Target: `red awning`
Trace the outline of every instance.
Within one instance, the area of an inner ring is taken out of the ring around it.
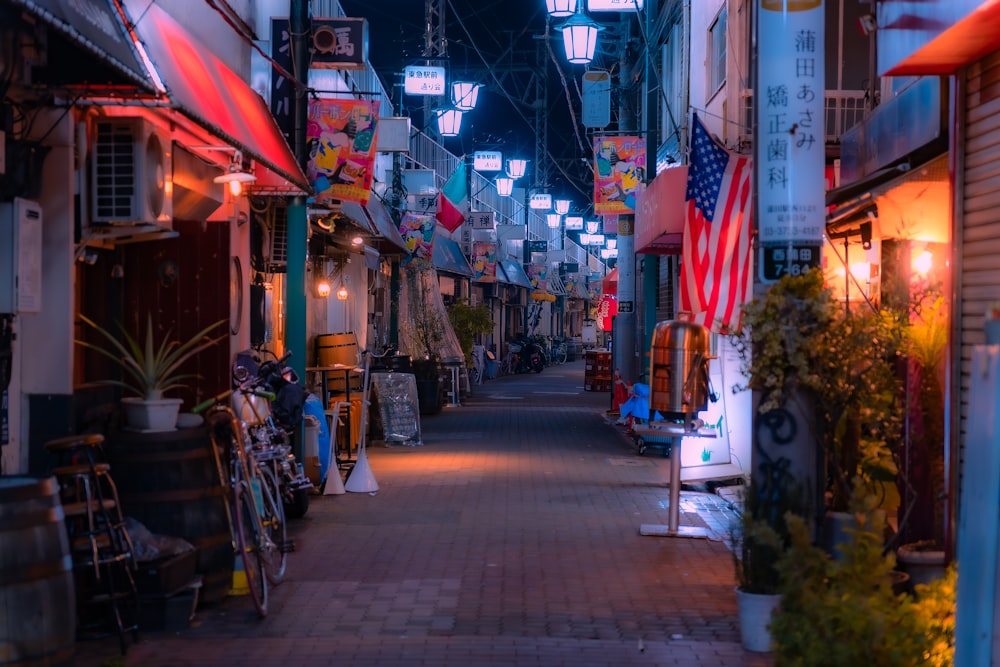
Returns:
[[[650,183],[638,199],[635,220],[635,254],[680,254],[682,248],[688,167],[684,165],[664,170]]]
[[[602,295],[617,295],[617,288],[619,271],[617,267],[614,267],[602,280]]]
[[[164,85],[173,108],[268,168],[274,174],[261,174],[258,168],[258,184],[267,187],[292,186],[302,192],[310,192],[308,181],[262,97],[241,78],[158,5],[153,3],[137,18],[136,31]]]

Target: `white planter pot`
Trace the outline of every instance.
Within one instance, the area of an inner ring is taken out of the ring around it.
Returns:
[[[182,399],[169,398],[154,400],[149,400],[133,397],[128,397],[121,400],[122,405],[125,412],[125,423],[130,430],[146,432],[159,432],[175,430]]]
[[[767,652],[771,650],[771,634],[768,627],[770,623],[772,614],[780,602],[781,594],[759,594],[749,593],[736,589],[738,605],[742,645],[747,651],[762,652]]]

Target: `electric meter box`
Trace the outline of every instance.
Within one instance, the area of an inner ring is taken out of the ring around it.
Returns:
[[[42,210],[38,202],[17,198],[10,202],[0,202],[0,314],[36,313],[41,309],[42,275]]]

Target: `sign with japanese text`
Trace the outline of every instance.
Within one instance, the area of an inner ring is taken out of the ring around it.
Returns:
[[[759,80],[755,98],[759,111],[759,127],[756,145],[758,204],[758,237],[761,244],[813,246],[822,243],[825,226],[825,138],[824,115],[825,71],[824,48],[824,12],[822,0],[759,0],[759,33],[769,37],[759,43]]]
[[[607,11],[624,12],[637,12],[642,10],[644,6],[644,0],[587,0],[587,10],[593,12]]]
[[[414,95],[440,96],[445,94],[446,80],[445,67],[421,65],[423,66],[404,66],[404,93]]]
[[[312,37],[310,47],[311,56],[310,67],[320,69],[365,69],[368,50],[368,29],[367,20],[363,18],[341,18],[312,18]]]
[[[638,197],[644,189],[646,168],[646,140],[633,136],[620,136],[612,137],[604,136],[594,138],[594,213],[600,215],[634,213]]]
[[[289,146],[294,146],[293,135],[294,123],[293,110],[296,91],[293,83],[276,69],[271,72],[270,95],[270,109],[277,125],[284,136]],[[290,43],[289,20],[285,18],[271,18],[270,56],[274,63],[286,72],[291,72],[293,68]]]
[[[373,174],[379,101],[375,100],[331,99],[310,100],[307,136],[310,155],[307,167],[307,176],[316,193],[315,202],[320,203],[330,203],[334,200],[366,204],[369,199]]]
[[[490,211],[480,212],[482,211],[473,211],[468,216],[467,221],[472,230],[493,230],[495,226],[494,212]]]
[[[760,247],[760,260],[759,265],[761,269],[760,280],[765,283],[776,282],[787,274],[795,276],[800,275],[812,268],[820,267],[821,251],[822,245],[818,243],[812,244],[797,243],[793,244],[788,243],[782,244],[770,243]]]
[[[545,193],[535,193],[530,195],[529,202],[529,207],[533,210],[548,210],[552,209],[552,198],[551,194]]]
[[[474,151],[473,156],[473,168],[477,171],[501,171],[503,168],[503,161],[502,152],[498,151]]]

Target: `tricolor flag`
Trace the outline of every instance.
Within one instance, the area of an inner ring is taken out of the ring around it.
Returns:
[[[739,330],[742,304],[750,300],[752,287],[751,206],[751,162],[749,158],[731,153],[713,139],[695,114],[693,121],[692,148],[688,174],[680,285],[681,307],[692,314],[692,321],[702,324],[717,333],[732,333]]]
[[[468,212],[469,202],[467,170],[464,157],[459,160],[459,165],[447,181],[438,196],[436,218],[449,232],[453,232],[464,223]]]

